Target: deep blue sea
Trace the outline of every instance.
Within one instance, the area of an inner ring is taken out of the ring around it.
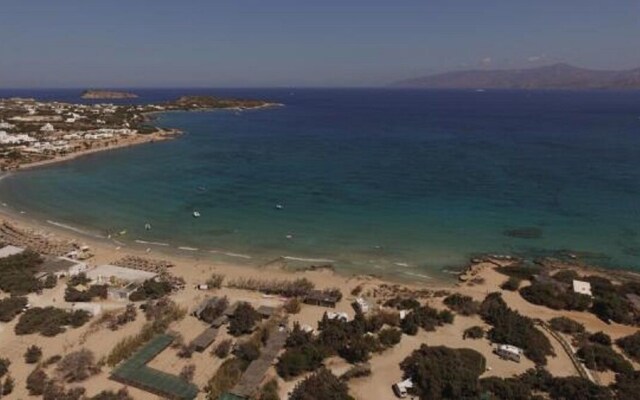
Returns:
[[[92,155],[70,162],[11,175],[0,182],[0,198],[11,207],[43,220],[50,220],[102,235],[127,230],[118,240],[128,243],[138,240],[199,249],[199,254],[223,260],[263,264],[281,256],[304,259],[332,260],[339,269],[422,278],[437,275],[442,269],[463,265],[473,253],[547,254],[562,250],[572,251],[599,265],[640,269],[640,92],[479,91],[439,91],[376,89],[214,89],[210,90],[136,90],[141,96],[136,102],[153,102],[193,93],[268,99],[286,104],[282,107],[249,111],[178,112],[163,114],[157,120],[160,125],[182,129],[186,133],[176,140]],[[78,102],[79,91],[4,91],[0,96],[18,95]],[[162,246],[142,244],[162,251]],[[197,209],[202,217],[191,217]]]

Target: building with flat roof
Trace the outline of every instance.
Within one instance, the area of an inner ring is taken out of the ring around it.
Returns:
[[[573,280],[573,288],[574,292],[592,297],[591,283],[587,282],[578,280]]]
[[[8,245],[1,248],[0,249],[0,258],[5,258],[10,256],[19,254],[25,251],[25,249],[23,248],[18,247],[10,245]]]
[[[87,277],[97,284],[110,284],[128,282],[134,282],[141,283],[147,280],[155,278],[158,274],[153,272],[145,271],[129,268],[106,264],[94,268],[86,272]]]

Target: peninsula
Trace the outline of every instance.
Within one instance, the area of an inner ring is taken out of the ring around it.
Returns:
[[[582,68],[562,63],[535,68],[519,69],[489,70],[482,69],[474,70],[453,71],[405,80],[394,83],[392,86],[414,88],[445,89],[529,89],[533,90],[550,89],[636,89],[640,88],[640,68],[628,70],[597,70]]]
[[[103,90],[87,90],[82,93],[81,97],[84,99],[130,99],[139,97],[136,94],[128,92],[121,91]]]
[[[126,146],[171,138],[178,134],[178,130],[165,130],[153,125],[147,114],[168,111],[186,111],[220,109],[246,109],[266,107],[276,104],[260,100],[227,99],[208,96],[182,96],[175,100],[157,104],[136,105],[94,104],[75,104],[58,102],[40,101],[29,98],[18,98],[0,99],[0,170],[10,170],[70,159],[84,154]]]

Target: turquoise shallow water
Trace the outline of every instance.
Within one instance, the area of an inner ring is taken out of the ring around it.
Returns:
[[[93,155],[67,163],[11,175],[0,182],[0,199],[32,216],[100,233],[128,230],[122,240],[169,243],[172,247],[191,247],[217,258],[261,264],[280,256],[333,261],[339,268],[423,278],[444,268],[462,264],[473,254],[485,252],[540,254],[564,249],[588,252],[590,260],[606,266],[640,267],[640,92],[507,92],[371,90],[222,90],[223,95],[268,98],[287,104],[283,107],[237,113],[226,111],[164,114],[157,120],[160,125],[181,128],[187,133],[177,140]],[[172,97],[174,91],[143,91],[142,102]],[[68,92],[44,92],[36,96],[65,99],[73,94]],[[522,230],[536,237],[515,237],[506,231]],[[190,215],[195,209],[202,214],[197,220]],[[150,232],[143,229],[146,222],[152,225]]]

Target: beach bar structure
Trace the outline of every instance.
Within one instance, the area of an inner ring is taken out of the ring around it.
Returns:
[[[151,393],[167,399],[176,400],[193,400],[197,395],[199,390],[197,386],[178,377],[149,367],[146,364],[148,363],[170,345],[174,339],[172,336],[163,334],[156,336],[128,359],[115,368],[111,374],[110,379]]]
[[[328,307],[335,308],[336,304],[340,301],[339,295],[319,290],[312,290],[304,297],[303,302],[307,304]]]
[[[38,279],[42,279],[49,275],[53,275],[59,278],[70,276],[75,276],[88,270],[88,266],[86,263],[63,257],[45,257],[44,261],[35,276]]]
[[[191,342],[191,346],[193,347],[195,351],[199,352],[203,352],[214,342],[216,338],[218,333],[218,329],[214,327],[209,327],[206,329]]]
[[[153,272],[144,271],[135,269],[106,264],[98,266],[90,270],[86,273],[87,277],[98,284],[107,284],[115,282],[113,281],[126,282],[134,282],[141,283],[147,280],[155,278],[158,274]]]
[[[285,345],[288,333],[285,328],[274,327],[265,346],[262,350],[260,357],[252,362],[242,375],[237,385],[222,397],[222,399],[252,399],[259,388],[268,370],[272,365],[279,353]]]

